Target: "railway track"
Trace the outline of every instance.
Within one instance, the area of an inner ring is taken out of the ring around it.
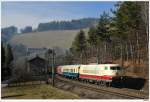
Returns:
[[[136,91],[137,92],[133,92],[125,91],[120,89],[114,88],[104,87],[96,85],[87,84],[83,83],[77,81],[64,78],[57,76],[56,79],[60,82],[71,84],[72,84],[79,87],[83,89],[94,91],[96,92],[105,94],[119,97],[123,99],[148,99],[148,95],[142,92]]]

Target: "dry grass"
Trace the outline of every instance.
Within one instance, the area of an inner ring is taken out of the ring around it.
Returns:
[[[47,85],[30,85],[28,86],[12,87],[3,88],[2,91],[2,97],[4,97],[8,99],[79,99],[79,96],[76,95],[69,92],[63,91],[59,89],[55,88],[51,87],[53,86]]]
[[[52,31],[36,32],[23,34],[14,36],[10,42],[10,43],[19,44],[23,44],[27,46],[28,47],[36,47],[34,48],[46,47],[50,48],[55,47],[66,48],[70,48],[71,45],[73,40],[74,40],[74,38],[77,34],[80,31],[78,30],[55,30],[57,31]],[[87,30],[89,29],[84,29],[85,32],[89,31]]]
[[[132,63],[134,62],[130,60],[128,61],[124,61],[123,65],[126,71],[125,75],[127,76],[140,77],[148,79],[149,74],[147,73],[148,69],[148,64],[147,64],[143,61],[142,60],[140,64],[136,63]],[[121,59],[119,60],[115,60],[114,63],[118,63],[121,64]]]

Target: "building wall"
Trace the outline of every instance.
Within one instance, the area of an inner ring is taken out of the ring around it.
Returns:
[[[46,61],[39,58],[35,58],[29,61],[28,62],[28,71],[33,75],[40,75],[47,74],[47,70],[46,63],[47,65]]]

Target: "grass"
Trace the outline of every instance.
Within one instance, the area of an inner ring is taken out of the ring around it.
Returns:
[[[47,85],[28,85],[30,86],[26,86],[12,87],[2,88],[2,98],[13,99],[79,99],[80,97],[75,94],[68,92],[55,88],[51,87],[53,86]]]
[[[11,39],[10,43],[15,44],[22,44],[28,47],[37,48],[41,48],[45,47],[47,48],[58,47],[63,49],[70,48],[70,45],[71,47],[72,42],[79,31],[80,30],[53,30],[51,31],[35,32],[24,34],[16,35]],[[88,30],[88,29],[84,29],[84,30],[87,34]]]

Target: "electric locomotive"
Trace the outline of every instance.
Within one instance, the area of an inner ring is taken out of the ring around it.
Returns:
[[[86,80],[87,81],[93,81],[101,84],[102,83],[111,83],[114,78],[117,78],[122,76],[122,71],[121,67],[117,64],[99,64],[97,65],[81,65],[79,72],[79,78],[82,79]]]

